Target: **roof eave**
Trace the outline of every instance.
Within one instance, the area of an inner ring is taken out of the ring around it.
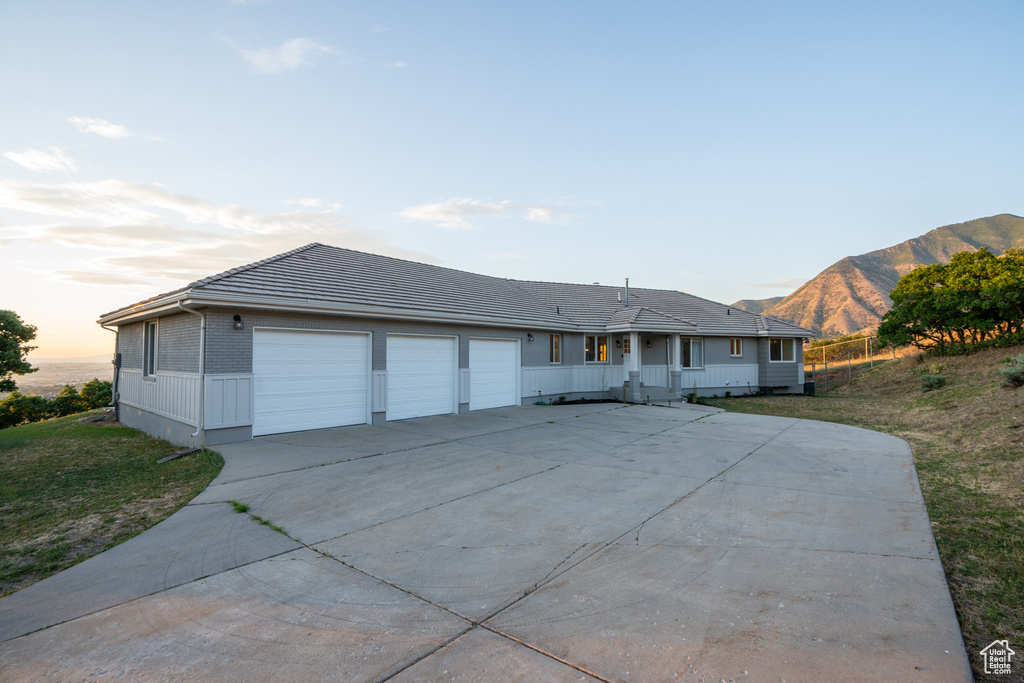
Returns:
[[[524,320],[524,319],[412,309],[267,296],[240,295],[222,292],[212,293],[191,290],[151,302],[141,307],[118,311],[99,318],[98,323],[107,325],[131,323],[157,316],[165,311],[176,309],[179,302],[192,306],[239,306],[296,312],[421,321],[456,324],[473,324],[494,327],[538,328],[565,331],[575,331],[581,328],[578,324],[566,321]]]

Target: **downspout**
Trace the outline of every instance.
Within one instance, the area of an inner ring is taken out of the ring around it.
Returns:
[[[202,434],[200,441],[200,446],[205,448],[205,435],[204,431],[205,413],[205,335],[207,318],[205,314],[185,307],[179,299],[176,306],[183,311],[200,317],[199,362],[199,418],[196,432],[191,435],[194,438]]]
[[[115,421],[119,421],[119,408],[118,393],[120,369],[120,357],[118,349],[119,341],[119,329],[109,327],[101,323],[102,328],[115,334],[115,351],[113,363],[114,367],[112,389],[111,403],[114,408]]]

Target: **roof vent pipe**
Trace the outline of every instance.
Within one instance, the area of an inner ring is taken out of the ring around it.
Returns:
[[[629,279],[625,277],[625,308],[629,308]]]

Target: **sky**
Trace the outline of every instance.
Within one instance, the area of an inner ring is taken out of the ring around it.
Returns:
[[[680,290],[721,302],[786,295],[841,257],[887,247],[937,227],[1002,213],[1024,215],[1024,39],[1024,4],[1018,0],[976,2],[583,2],[223,0],[156,2],[137,0],[0,0],[0,304],[39,328],[31,360],[110,356],[115,336],[95,324],[99,315],[227,269],[316,242],[516,279],[612,284]]]

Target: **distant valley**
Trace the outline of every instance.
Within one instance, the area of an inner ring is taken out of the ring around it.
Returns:
[[[856,256],[848,256],[833,264],[788,296],[757,300],[740,300],[731,305],[739,309],[776,317],[804,326],[825,337],[833,337],[875,329],[891,305],[889,294],[903,275],[918,266],[948,262],[954,253],[986,247],[998,255],[1010,247],[1024,247],[1024,219],[1007,213],[995,216],[937,228],[923,235],[890,247]]]

